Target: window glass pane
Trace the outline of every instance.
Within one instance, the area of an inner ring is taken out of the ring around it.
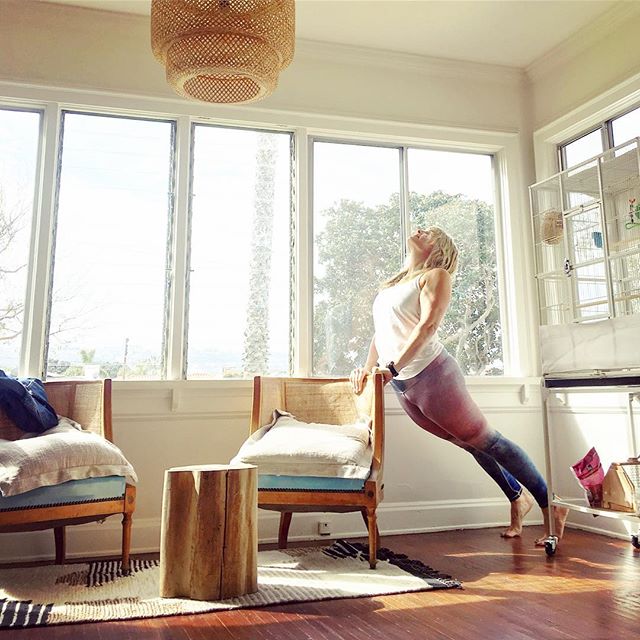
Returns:
[[[466,375],[498,375],[504,372],[497,275],[494,200],[495,187],[491,157],[486,155],[414,149],[408,151],[410,216],[413,227],[439,226],[453,238],[459,249],[458,273],[453,283],[452,301],[440,328],[439,336],[445,347],[457,360]]]
[[[16,375],[18,371],[29,248],[39,136],[40,113],[0,109],[0,215],[0,366],[6,373]]]
[[[109,377],[121,379],[159,378],[163,376],[163,349],[167,238],[170,202],[173,125],[167,122],[67,113],[64,118],[54,263],[47,369],[47,377],[60,376]]]
[[[614,146],[617,146],[631,139],[632,138],[640,136],[640,108],[638,108],[612,121],[612,125]]]
[[[193,179],[188,354],[187,374],[189,378],[243,378],[257,374],[286,375],[290,374],[291,298],[291,134],[252,131],[197,125],[195,129]]]
[[[566,164],[563,169],[569,168],[577,164],[599,154],[603,151],[601,130],[598,129],[564,146],[566,158]]]
[[[313,207],[314,246],[313,375],[345,375],[354,367],[364,365],[373,334],[372,303],[381,283],[400,270],[402,254],[401,247],[399,198],[399,149],[344,144],[315,142],[314,146]]]

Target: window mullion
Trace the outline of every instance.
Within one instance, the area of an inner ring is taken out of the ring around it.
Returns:
[[[603,150],[607,150],[613,146],[612,138],[612,134],[610,125],[610,121],[604,121],[601,126],[602,146]]]
[[[61,113],[57,103],[48,103],[45,107],[41,128],[40,145],[37,170],[36,191],[34,198],[34,214],[30,243],[28,271],[25,300],[20,369],[21,375],[43,377],[44,373],[44,352],[50,305],[50,286],[53,252],[53,232],[55,225],[55,207],[57,192],[57,186]]]
[[[313,141],[308,135],[306,129],[296,129],[295,134],[296,157],[295,186],[296,235],[295,242],[295,289],[294,294],[296,311],[294,332],[295,340],[294,375],[306,377],[311,375],[312,367],[313,339],[313,226],[312,222],[313,200],[313,183],[311,177],[313,173]]]
[[[613,119],[611,119],[602,124],[605,131],[604,134],[606,138],[606,142],[603,146],[604,150],[610,149],[615,146],[614,138],[613,133]]]
[[[509,236],[508,229],[512,227],[506,219],[506,213],[509,209],[508,198],[502,188],[503,184],[507,184],[504,172],[506,170],[504,157],[500,159],[495,155],[491,155],[491,165],[495,196],[494,197],[495,206],[494,213],[496,257],[498,298],[501,302],[499,306],[500,323],[503,335],[502,347],[503,353],[504,375],[523,375],[528,372],[526,367],[522,364],[526,357],[525,353],[526,347],[521,341],[518,334],[518,310],[508,290],[508,284],[507,269],[514,264],[513,256],[517,254],[517,248],[513,247],[514,238]],[[500,179],[500,167],[502,163],[504,176]]]
[[[190,218],[191,178],[191,156],[192,126],[189,117],[181,117],[177,119],[174,151],[173,212],[169,242],[169,258],[167,264],[168,289],[166,375],[168,379],[180,379],[185,378],[188,293]]]
[[[411,225],[411,215],[409,201],[409,179],[408,156],[408,148],[405,146],[399,148],[400,182],[400,193],[399,204],[400,208],[401,242],[401,262],[403,265],[406,258],[407,246],[407,239],[410,233]]]
[[[566,147],[562,145],[557,146],[558,156],[558,166],[560,171],[566,169],[567,162],[566,157]]]

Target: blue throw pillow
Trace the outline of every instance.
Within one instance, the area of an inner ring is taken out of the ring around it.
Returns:
[[[6,375],[4,371],[0,370],[0,405],[17,427],[24,431],[32,433],[40,433],[58,425],[58,418],[56,412],[48,402],[46,392],[42,381],[36,378],[17,378]]]

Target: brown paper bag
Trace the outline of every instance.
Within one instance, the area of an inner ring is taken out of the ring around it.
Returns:
[[[621,464],[617,463],[612,463],[603,481],[603,508],[612,510],[632,513],[636,513],[638,509],[634,486]]]

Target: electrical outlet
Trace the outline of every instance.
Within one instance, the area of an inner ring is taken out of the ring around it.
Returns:
[[[331,522],[327,520],[321,520],[323,521],[318,521],[318,531],[319,535],[330,535],[331,533]]]

